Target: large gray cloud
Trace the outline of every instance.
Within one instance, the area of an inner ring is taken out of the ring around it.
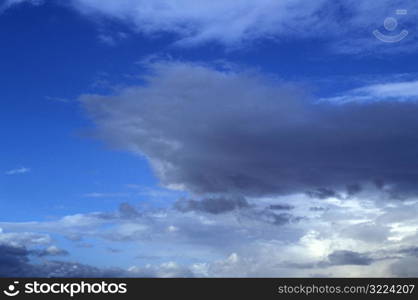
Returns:
[[[198,194],[229,194],[251,196],[311,191],[319,197],[327,197],[339,190],[356,187],[355,192],[361,191],[359,184],[369,182],[381,182],[380,187],[390,187],[398,192],[406,192],[415,190],[418,172],[415,166],[418,142],[415,137],[418,129],[418,104],[414,101],[405,102],[385,101],[378,102],[334,104],[326,102],[316,102],[303,92],[303,87],[285,83],[251,72],[222,71],[203,66],[184,63],[157,63],[152,66],[154,73],[145,78],[146,84],[123,89],[111,96],[85,95],[80,99],[92,120],[96,123],[98,136],[115,146],[146,156],[150,161],[157,175],[166,186],[183,188]]]

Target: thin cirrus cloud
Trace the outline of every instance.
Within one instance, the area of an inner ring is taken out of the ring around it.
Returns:
[[[373,1],[359,1],[351,0],[343,1],[321,0],[315,1],[293,0],[262,0],[258,1],[246,0],[220,0],[200,2],[189,0],[172,1],[168,0],[149,1],[145,0],[72,0],[65,4],[72,7],[88,18],[100,16],[106,19],[117,20],[125,24],[134,32],[140,32],[150,36],[160,33],[173,33],[176,37],[176,44],[184,46],[196,45],[211,41],[217,42],[228,47],[236,47],[251,41],[266,38],[275,40],[313,38],[322,40],[330,44],[330,48],[337,51],[354,53],[370,51],[377,48],[383,51],[394,51],[407,48],[402,46],[408,45],[409,49],[415,49],[415,40],[411,34],[403,43],[394,44],[390,47],[374,38],[372,31],[383,27],[383,22],[386,17],[395,15],[397,9],[403,9],[411,13],[402,16],[399,21],[408,29],[415,17],[413,12],[418,10],[417,1],[395,1],[391,0]],[[14,4],[25,2],[36,4],[43,3],[38,0],[10,0],[4,4],[6,8]],[[100,35],[99,39],[113,46],[115,41],[110,35]]]
[[[305,87],[266,78],[265,75],[247,71],[221,71],[202,65],[178,62],[160,62],[151,65],[152,73],[147,76],[145,85],[128,87],[112,95],[83,95],[81,101],[90,118],[95,122],[98,137],[117,147],[128,150],[148,158],[155,172],[166,187],[181,189],[200,195],[211,194],[240,195],[253,197],[294,193],[329,191],[334,194],[336,190],[346,190],[355,186],[361,189],[361,185],[375,183],[381,188],[390,188],[399,196],[417,191],[414,184],[418,178],[418,173],[412,165],[418,148],[415,136],[418,129],[418,103],[414,101],[393,101],[351,102],[337,105],[327,102],[319,102],[305,91]],[[402,99],[402,93],[395,97],[396,88],[391,88],[390,96]]]
[[[30,168],[22,167],[18,168],[17,168],[9,170],[4,173],[7,175],[17,175],[29,173],[31,170]]]
[[[89,198],[119,198],[128,197],[131,195],[127,193],[104,193],[96,192],[92,192],[90,193],[86,193],[82,195],[82,197]]]
[[[362,46],[366,47],[364,37],[369,37],[374,29],[382,27],[384,18],[395,13],[396,9],[406,9],[410,11],[416,11],[417,5],[415,1],[339,1],[321,0],[317,1],[289,0],[280,1],[270,0],[253,1],[249,0],[217,0],[203,3],[190,0],[183,0],[174,2],[167,0],[152,1],[140,0],[125,0],[121,1],[103,0],[73,0],[73,6],[84,14],[98,14],[120,20],[129,24],[133,25],[134,29],[147,34],[153,34],[157,32],[170,32],[178,35],[180,44],[187,45],[210,41],[217,41],[225,45],[231,46],[250,40],[265,38],[302,37],[314,37],[341,43],[342,33],[347,39],[362,40]],[[340,45],[341,49],[349,50],[350,43]],[[373,38],[369,38],[368,44],[374,45],[378,44]],[[402,20],[406,22],[414,16],[407,16]],[[352,46],[357,46],[353,41]]]
[[[29,3],[33,5],[40,5],[44,3],[44,0],[5,0],[0,3],[0,12],[13,6],[24,3]]]
[[[418,101],[418,81],[405,81],[385,83],[381,83],[369,85],[353,89],[345,92],[341,95],[338,96],[321,99],[323,101],[327,101],[335,103],[360,102],[377,101]]]

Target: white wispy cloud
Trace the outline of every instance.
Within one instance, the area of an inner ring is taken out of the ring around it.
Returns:
[[[418,80],[412,80],[414,81],[387,82],[368,85],[350,90],[343,93],[334,97],[324,98],[320,100],[327,101],[335,103],[362,102],[369,102],[389,100],[394,101],[414,101],[418,100]]]
[[[4,173],[7,175],[15,175],[28,173],[32,170],[30,168],[22,167],[18,168],[17,168],[9,170]]]
[[[118,32],[114,33],[100,33],[98,37],[99,41],[109,46],[115,46],[120,42],[128,37],[128,35],[124,32]]]
[[[30,3],[34,5],[40,5],[44,3],[44,0],[5,0],[4,3],[0,4],[0,11],[7,9],[15,5],[23,3]]]
[[[128,197],[131,195],[128,193],[104,193],[96,192],[92,192],[90,193],[86,193],[82,195],[83,197],[90,198],[117,198]]]
[[[134,32],[138,32],[152,36],[161,32],[174,33],[177,37],[177,44],[183,45],[194,45],[212,41],[231,47],[235,47],[247,42],[263,38],[280,40],[291,38],[318,38],[328,42],[334,50],[353,53],[366,52],[378,48],[382,51],[387,51],[395,49],[404,49],[402,45],[408,44],[408,49],[416,49],[416,40],[411,34],[401,43],[397,43],[390,46],[376,39],[372,34],[373,30],[382,29],[385,18],[394,15],[397,9],[406,9],[409,13],[405,15],[399,16],[400,29],[409,29],[414,23],[415,17],[413,12],[418,10],[418,3],[414,1],[386,0],[376,1],[366,0],[362,1],[352,0],[341,1],[323,0],[312,1],[298,0],[261,0],[257,1],[249,0],[221,0],[205,1],[183,0],[174,1],[166,0],[156,0],[152,1],[142,0],[70,0],[70,5],[87,17],[102,17],[119,21],[126,24]],[[113,45],[116,40],[114,36],[107,34],[98,36],[102,42]],[[15,0],[7,2],[13,3],[24,2],[24,0]],[[32,3],[40,2],[31,0]]]

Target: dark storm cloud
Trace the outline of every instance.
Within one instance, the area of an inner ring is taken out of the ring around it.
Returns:
[[[335,191],[330,189],[324,188],[319,188],[315,190],[307,192],[308,196],[313,197],[311,198],[325,199],[333,197],[340,198],[340,195]]]
[[[339,251],[335,251],[328,256],[328,260],[329,260],[328,264],[331,265],[369,265],[374,262],[374,260],[366,255],[357,252],[342,250],[337,250]]]
[[[218,214],[228,212],[236,209],[243,208],[248,208],[249,205],[245,198],[241,197],[233,197],[229,198],[221,197],[215,198],[206,198],[200,201],[189,199],[181,199],[176,202],[174,206],[177,210],[184,212],[191,211],[198,211],[205,212],[213,214]]]
[[[284,264],[285,266],[298,269],[326,268],[334,266],[356,265],[361,266],[366,266],[372,264],[375,260],[371,258],[367,255],[352,251],[342,250],[336,250],[328,255],[328,259],[323,261],[307,263],[295,263],[293,262]]]
[[[362,189],[361,185],[357,184],[350,184],[346,186],[346,188],[348,195],[352,196],[353,195],[357,194],[362,191]]]
[[[270,205],[269,208],[272,210],[290,210],[294,209],[294,206],[286,204],[278,204],[274,205]]]
[[[292,223],[296,223],[305,217],[295,216],[288,213],[279,213],[273,212],[279,210],[291,210],[295,207],[286,204],[276,205],[270,205],[268,208],[260,209],[248,203],[244,197],[233,196],[235,197],[222,197],[204,198],[203,200],[181,199],[174,204],[174,208],[182,212],[194,211],[215,214],[220,214],[242,209],[239,215],[248,217],[253,220],[257,220],[275,225],[281,226]]]
[[[399,253],[406,254],[411,256],[418,257],[418,247],[408,247],[410,248],[403,249],[399,251]]]
[[[333,104],[323,102],[317,103],[304,94],[304,88],[268,79],[251,72],[219,71],[206,67],[182,63],[161,63],[153,65],[154,74],[146,77],[146,84],[125,89],[112,96],[85,95],[81,98],[83,105],[97,125],[97,135],[114,146],[146,156],[164,185],[183,188],[198,194],[237,194],[247,196],[259,196],[311,191],[312,196],[322,198],[336,196],[338,192],[347,191],[354,194],[359,189],[353,185],[374,182],[384,182],[399,193],[413,193],[417,190],[418,172],[418,138],[418,103],[411,101],[407,102],[385,101],[380,102]]]
[[[294,217],[293,215],[286,213],[283,213],[279,214],[272,214],[274,221],[273,223],[276,225],[284,225],[286,224],[299,222],[302,218],[303,217]]]
[[[6,245],[0,245],[0,277],[19,277],[27,273],[30,275],[32,270],[28,262],[27,256],[30,255],[26,248],[20,247],[14,247]]]
[[[249,219],[261,221],[267,223],[274,225],[280,226],[297,223],[306,218],[305,216],[299,216],[288,213],[278,213],[273,210],[269,208],[261,209],[255,208],[257,207],[253,207],[247,210],[241,211],[241,215],[249,218]]]
[[[120,269],[101,269],[86,265],[77,263],[54,261],[47,261],[41,264],[34,264],[30,262],[30,255],[37,254],[37,253],[26,249],[25,247],[17,247],[9,245],[0,245],[0,277],[118,277],[127,276],[126,272]]]
[[[312,211],[316,212],[328,210],[326,208],[322,207],[310,207],[309,210]]]

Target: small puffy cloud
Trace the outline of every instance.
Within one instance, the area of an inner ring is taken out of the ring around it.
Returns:
[[[65,256],[69,254],[65,249],[62,249],[56,246],[53,245],[48,247],[47,248],[37,252],[37,254],[39,257],[48,256]]]
[[[48,245],[52,240],[49,234],[29,232],[11,232],[5,231],[0,227],[0,244],[6,244],[11,245],[16,247],[31,246]]]

